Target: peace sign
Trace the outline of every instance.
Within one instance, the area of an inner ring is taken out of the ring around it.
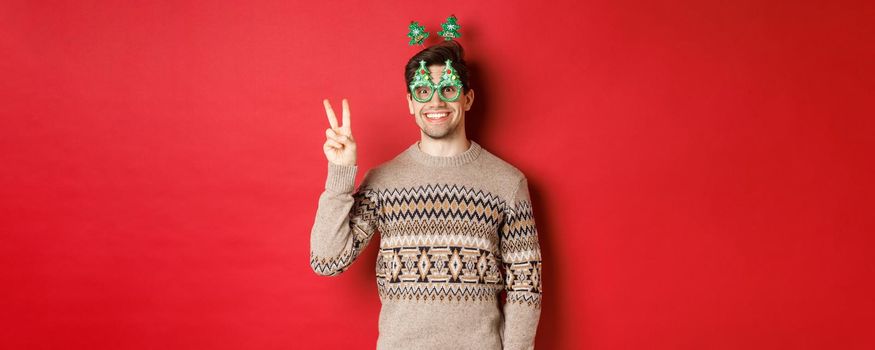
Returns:
[[[342,119],[343,125],[339,126],[336,116],[328,100],[324,98],[323,102],[329,122],[330,128],[326,129],[326,141],[323,146],[324,152],[328,161],[340,165],[345,165],[349,166],[356,165],[356,144],[351,131],[350,115],[348,101],[345,99],[342,100]]]

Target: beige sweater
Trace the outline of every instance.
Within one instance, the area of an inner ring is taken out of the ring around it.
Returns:
[[[447,157],[432,156],[421,151],[418,141],[396,157],[368,171],[358,189],[354,185],[358,166],[345,166],[329,163],[325,191],[321,194],[311,236],[311,267],[319,275],[334,276],[344,272],[363,250],[376,232],[380,232],[380,247],[376,267],[376,284],[382,304],[376,349],[533,349],[541,302],[541,257],[526,177],[521,171],[487,151],[473,140],[469,149],[458,155]],[[501,303],[501,291],[506,291],[506,302]]]

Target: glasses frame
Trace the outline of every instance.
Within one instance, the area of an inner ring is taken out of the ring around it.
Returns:
[[[414,100],[421,103],[426,103],[432,100],[435,92],[449,86],[456,87],[457,90],[455,95],[451,97],[446,97],[441,93],[437,94],[442,101],[449,102],[456,102],[460,97],[463,89],[463,85],[455,69],[451,66],[452,61],[448,59],[445,63],[445,67],[438,83],[436,85],[432,80],[424,60],[420,60],[420,66],[414,76],[413,82],[409,86],[411,95]],[[426,98],[420,98],[416,92],[418,87],[429,87],[431,91]]]

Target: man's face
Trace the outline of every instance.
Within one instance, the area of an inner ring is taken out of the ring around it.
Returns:
[[[464,130],[464,113],[470,109],[474,98],[474,92],[470,89],[466,89],[465,93],[460,95],[457,101],[451,102],[445,102],[439,98],[440,91],[435,91],[430,101],[424,103],[414,100],[408,90],[407,98],[411,115],[413,115],[422,132],[433,139],[442,139]],[[428,67],[432,81],[436,84],[438,83],[445,67],[444,65],[432,65]]]

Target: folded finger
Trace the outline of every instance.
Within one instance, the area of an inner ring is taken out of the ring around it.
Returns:
[[[344,148],[342,144],[336,141],[332,140],[329,139],[328,141],[327,139],[325,145],[328,147],[338,149],[342,149]]]

